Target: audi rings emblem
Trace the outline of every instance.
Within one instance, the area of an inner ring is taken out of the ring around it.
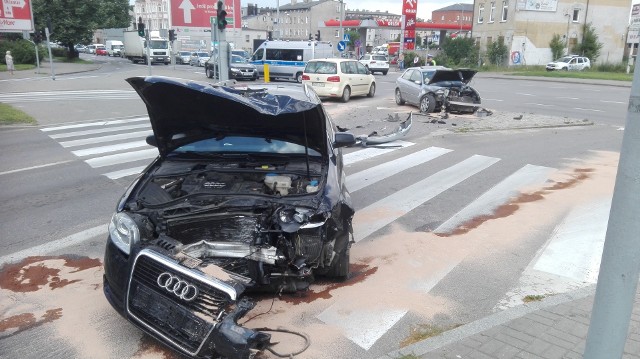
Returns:
[[[197,296],[199,292],[197,288],[193,285],[172,274],[167,272],[164,272],[159,275],[157,279],[157,283],[160,287],[165,289],[179,298],[187,302],[194,300]]]

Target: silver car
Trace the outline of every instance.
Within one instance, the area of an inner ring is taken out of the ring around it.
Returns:
[[[176,65],[177,64],[189,64],[190,60],[191,52],[187,51],[181,51],[175,54]]]
[[[419,107],[420,112],[427,113],[438,111],[444,108],[446,112],[472,113],[480,106],[481,98],[477,91],[468,85],[477,71],[466,69],[452,69],[440,66],[431,66],[427,67],[410,67],[396,81],[395,100],[398,105],[402,105],[406,103]]]

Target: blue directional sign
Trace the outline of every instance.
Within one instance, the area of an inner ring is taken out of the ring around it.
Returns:
[[[346,42],[344,41],[339,41],[337,45],[337,47],[338,51],[342,52],[343,51],[346,49]]]

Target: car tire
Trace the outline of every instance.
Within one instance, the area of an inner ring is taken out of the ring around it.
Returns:
[[[382,71],[383,75],[387,75],[388,71],[383,71],[383,73]]]
[[[302,72],[298,72],[296,75],[296,79],[297,83],[302,83],[302,74],[303,76]]]
[[[331,266],[328,270],[324,275],[328,277],[334,278],[338,280],[346,280],[349,274],[350,254],[350,246],[348,243],[345,249],[336,254],[334,261]]]
[[[370,87],[369,91],[367,95],[369,97],[374,97],[376,89],[376,87],[375,82],[373,82]]]
[[[564,71],[568,71],[568,67],[563,67],[562,70]]]
[[[343,90],[342,96],[341,97],[341,101],[344,103],[348,102],[351,96],[351,91],[349,86],[345,86],[345,87]]]
[[[207,67],[205,67],[205,74],[207,78],[213,78],[213,74],[211,70]]]
[[[397,105],[404,105],[405,103],[405,102],[402,98],[402,96],[400,90],[397,88],[395,91],[395,100]]]
[[[436,102],[434,97],[430,94],[425,94],[420,100],[420,112],[425,113],[429,113],[433,112],[436,106]]]

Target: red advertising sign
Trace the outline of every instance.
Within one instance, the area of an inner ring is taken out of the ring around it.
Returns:
[[[26,31],[33,32],[34,29],[31,5],[31,0],[2,0],[2,6],[0,9],[0,32],[19,32]]]
[[[415,43],[414,45],[415,37],[416,18],[417,10],[417,0],[404,0],[403,5],[402,13],[404,16],[404,26],[405,32],[404,36],[405,44],[405,48],[411,50],[415,48]]]
[[[171,0],[171,17],[172,27],[196,27],[211,28],[211,17],[216,18],[217,12],[217,1],[207,0]],[[224,0],[225,10],[227,13],[228,28],[241,28],[241,13],[240,0]]]

